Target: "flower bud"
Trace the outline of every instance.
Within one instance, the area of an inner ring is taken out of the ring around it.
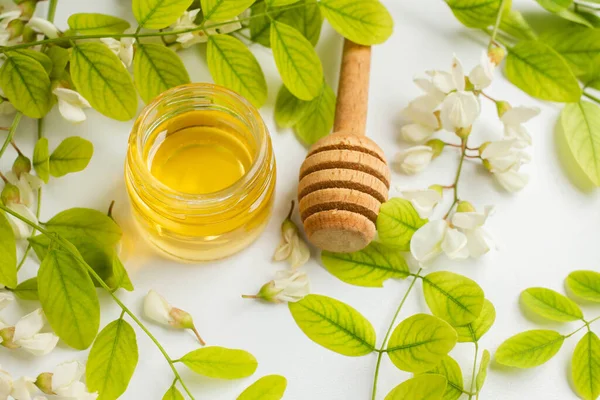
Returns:
[[[8,327],[0,330],[0,345],[1,345],[9,349],[16,349],[20,347],[16,344],[13,341],[15,331],[15,327]]]
[[[499,117],[501,118],[505,113],[511,109],[512,109],[511,105],[508,102],[504,101],[498,101],[497,100],[496,105],[498,116]]]
[[[457,136],[463,140],[467,139],[470,134],[472,130],[472,124],[471,126],[464,128],[457,128],[455,132]]]
[[[506,51],[503,48],[499,47],[494,47],[488,51],[488,56],[493,63],[497,66],[502,62],[506,55]]]
[[[25,25],[23,29],[22,38],[22,39],[24,43],[30,43],[36,41],[37,37],[37,33],[31,28],[29,26]]]
[[[15,161],[14,162],[12,167],[12,171],[16,174],[19,179],[23,173],[28,173],[31,171],[32,167],[31,160],[22,154],[19,154]]]
[[[434,159],[439,156],[442,152],[445,146],[445,144],[442,140],[438,139],[433,139],[428,141],[425,145],[431,147],[433,151],[433,154],[432,159]]]
[[[192,316],[187,312],[183,310],[173,307],[169,314],[172,319],[170,325],[175,328],[182,329],[193,329],[194,325]]]
[[[440,194],[441,195],[443,195],[443,190],[444,190],[443,186],[438,184],[430,185],[428,189],[434,190]]]
[[[21,1],[18,5],[21,10],[21,16],[26,20],[28,20],[32,18],[35,12],[36,6],[37,1],[33,0],[23,0],[25,1]]]
[[[485,159],[484,159],[482,163],[485,168],[492,173],[493,167],[489,160]]]
[[[23,34],[25,26],[25,23],[20,19],[14,19],[7,24],[6,30],[9,34],[9,40],[15,39]]]
[[[469,202],[465,201],[460,201],[457,207],[457,212],[475,212],[476,210],[473,205]]]
[[[491,142],[484,142],[484,143],[480,145],[479,149],[479,153],[480,157],[482,155],[484,151],[488,146]]]
[[[471,81],[468,76],[465,76],[465,91],[473,91],[475,88],[474,84]]]
[[[41,373],[37,378],[35,382],[35,385],[44,393],[49,395],[53,395],[55,394],[52,389],[52,383],[53,373]]]
[[[0,195],[0,199],[4,205],[20,203],[21,199],[20,198],[20,191],[17,186],[10,183],[6,183]]]
[[[437,120],[438,125],[437,126],[436,130],[438,130],[442,129],[441,112],[441,110],[437,110],[433,113]]]

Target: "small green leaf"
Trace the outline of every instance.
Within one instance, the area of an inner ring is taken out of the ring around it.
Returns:
[[[176,387],[177,386],[173,385],[169,389],[165,394],[162,399],[163,400],[185,400],[183,396],[180,392]]]
[[[225,21],[236,17],[252,5],[257,0],[200,0],[201,6],[206,20],[217,21]]]
[[[424,373],[433,374],[440,375],[446,378],[447,382],[447,387],[441,399],[444,400],[457,400],[463,395],[464,385],[462,371],[458,363],[450,356],[445,356],[435,368]]]
[[[207,60],[209,69],[215,83],[226,87],[238,93],[247,99],[257,108],[262,107],[267,99],[267,85],[264,74],[260,65],[253,54],[240,40],[228,35],[218,35],[214,36],[209,36],[207,52]]]
[[[70,54],[68,50],[59,46],[50,46],[46,51],[46,55],[51,59],[52,63],[52,70],[50,73],[50,79],[57,79],[63,75],[66,67],[70,60]]]
[[[392,18],[385,6],[379,0],[365,0],[358,2],[354,0],[321,0],[319,3],[322,13],[336,31],[346,38],[356,43],[364,45],[373,45],[383,43],[390,37],[393,32],[394,23]]]
[[[440,400],[444,398],[443,396],[447,386],[447,381],[444,376],[435,374],[426,374],[424,375],[419,375],[402,383],[394,388],[385,398],[385,400]]]
[[[560,122],[562,126],[568,146],[573,156],[585,174],[596,186],[600,186],[600,106],[586,101],[581,101],[577,103],[567,104],[562,111]]]
[[[484,301],[484,293],[480,286],[472,280],[461,275],[449,272],[444,272],[440,271],[429,274],[423,278],[423,288],[425,299],[429,307],[433,314],[449,323],[453,326],[459,326],[468,324],[476,320],[479,316],[483,307]]]
[[[158,95],[171,88],[191,82],[189,75],[180,57],[171,49],[162,45],[149,43],[147,44],[138,44],[133,65],[135,84],[143,100],[148,103]]]
[[[38,140],[35,146],[34,150],[32,164],[33,162],[33,167],[38,176],[46,183],[48,183],[50,174],[49,152],[48,145],[48,139],[44,137]]]
[[[520,12],[515,10],[510,10],[505,12],[501,20],[500,29],[506,33],[518,39],[523,40],[533,40],[537,39],[537,35],[529,24]]]
[[[565,322],[574,321],[583,319],[583,314],[578,305],[568,298],[561,294],[550,289],[536,287],[524,290],[521,294],[520,298],[524,306],[534,313],[543,317],[554,321]]]
[[[18,282],[17,275],[17,264],[16,241],[12,228],[7,219],[8,217],[2,212],[0,212],[0,284],[9,288],[15,288]]]
[[[288,25],[278,22],[271,23],[270,33],[271,43],[276,64],[283,81],[292,94],[302,100],[311,100],[321,93],[323,82],[323,71],[321,62],[315,50],[310,42],[295,29]]]
[[[542,40],[565,58],[577,76],[581,76],[593,70],[595,58],[600,54],[600,29],[589,29],[581,27],[564,27],[560,29],[553,30],[543,36]]]
[[[59,177],[84,170],[89,163],[93,154],[93,146],[91,142],[85,139],[76,136],[65,138],[52,153],[49,158],[49,171],[52,176]]]
[[[361,356],[371,353],[375,347],[376,339],[376,333],[370,322],[356,310],[348,305],[337,300],[322,295],[309,295],[302,300],[288,304],[292,316],[302,331],[312,340],[318,344],[330,350],[346,356]]]
[[[509,50],[506,62],[506,75],[511,82],[528,94],[543,100],[562,102],[577,102],[581,96],[581,89],[573,73],[566,62],[557,52],[547,45],[539,41],[521,41]]]
[[[423,314],[416,314],[402,321],[395,329],[390,338],[386,351],[396,367],[402,370],[415,373],[420,373],[428,371],[435,367],[454,347],[457,341],[457,335],[454,329],[446,322],[434,316]]]
[[[77,89],[89,102],[94,108],[107,117],[122,121],[132,120],[137,111],[137,97],[131,77],[118,57],[103,43],[89,43],[79,43],[73,47],[70,68],[72,79]]]
[[[495,355],[496,361],[503,365],[521,368],[529,368],[538,366],[543,364],[552,358],[560,349],[564,341],[565,337],[556,331],[548,330],[530,330],[518,334],[508,339],[500,345]]]
[[[484,29],[492,25],[496,21],[502,0],[447,0],[446,2],[451,9],[456,18],[467,27]],[[510,0],[505,8],[506,9],[510,9]]]
[[[96,210],[83,208],[73,208],[60,212],[43,225],[50,231],[58,234],[72,243],[77,247],[78,243],[76,239],[84,240],[87,239],[103,246],[114,248],[120,241],[122,234],[118,225],[109,217],[103,213]]]
[[[577,392],[582,399],[589,400],[596,400],[600,395],[600,340],[596,334],[592,332],[587,332],[578,343],[574,351],[572,359],[572,371],[573,383]]]
[[[397,251],[386,247],[373,241],[368,247],[360,251],[353,253],[334,253],[323,251],[321,256],[324,267],[334,276],[347,283],[359,286],[372,287],[382,287],[385,280],[392,278],[403,279],[409,276],[410,272],[407,264],[403,256]]]
[[[51,83],[48,74],[42,65],[38,62],[27,56],[17,54],[9,57],[5,60],[0,71],[0,86],[14,107],[25,115],[32,118],[41,118],[47,114],[51,107],[51,101],[52,97],[51,88]]]
[[[270,7],[278,7],[290,5],[298,2],[300,0],[266,0],[265,3]]]
[[[286,86],[282,85],[278,94],[275,106],[274,114],[277,125],[282,128],[289,128],[295,126],[304,114],[305,111],[309,102],[298,99],[294,95],[290,93]]]
[[[9,57],[16,54],[28,57],[40,63],[48,75],[52,72],[53,66],[52,60],[45,54],[39,51],[28,49],[20,49],[9,52],[8,55]]]
[[[295,130],[298,137],[306,144],[311,145],[330,133],[334,123],[336,100],[336,96],[332,88],[328,84],[324,83],[320,94],[312,100],[308,102],[304,111],[299,120],[295,126]]]
[[[379,239],[382,243],[396,248],[400,251],[408,251],[410,248],[410,242],[413,235],[418,229],[427,223],[427,220],[422,219],[409,201],[401,198],[392,198],[381,206],[377,221],[377,228]]]
[[[574,22],[581,25],[585,26],[589,28],[593,28],[593,24],[587,19],[582,15],[573,11],[570,9],[565,9],[556,13],[556,15],[568,21]]]
[[[126,390],[132,377],[138,362],[138,350],[136,334],[132,327],[124,319],[119,319],[108,324],[99,334],[90,352],[86,368],[86,383],[90,392],[99,392],[98,400],[117,400]]]
[[[266,14],[266,7],[264,2],[256,2],[251,8],[251,16],[252,18],[249,22],[250,36],[251,40],[264,46],[270,47],[270,36],[271,18],[275,20],[277,19],[281,12],[274,11],[270,11],[269,15]]]
[[[106,34],[121,34],[130,27],[129,22],[120,18],[109,15],[94,13],[79,13],[70,15],[68,22],[69,27],[76,33],[89,35]]]
[[[487,376],[487,372],[488,368],[491,358],[490,354],[488,350],[484,350],[476,378],[476,386],[477,392],[481,391],[484,385]]]
[[[180,16],[184,13],[193,2],[193,0],[133,0],[132,5],[133,13],[140,26],[149,29],[163,29],[175,23]]]
[[[254,356],[246,351],[213,346],[198,349],[191,352],[182,357],[180,361],[197,374],[213,378],[228,379],[238,379],[250,376],[256,371],[258,365]]]
[[[34,277],[20,283],[12,292],[19,298],[23,300],[39,301],[37,277]]]
[[[551,12],[556,13],[569,7],[573,2],[573,0],[536,0],[539,4],[547,10]]]
[[[263,377],[258,380],[241,393],[237,400],[279,400],[283,398],[287,385],[287,381],[285,377],[278,375],[269,375],[264,377]]]
[[[454,327],[458,335],[458,341],[462,343],[467,342],[476,342],[486,333],[487,333],[494,323],[496,318],[496,312],[494,306],[489,300],[485,299],[484,302],[483,307],[479,316],[476,320],[465,326]]]
[[[113,256],[112,273],[106,280],[105,278],[105,283],[114,291],[118,290],[120,287],[127,291],[133,291],[134,287],[124,266],[115,251]]]
[[[573,294],[583,299],[594,302],[600,302],[600,272],[580,270],[570,273],[566,280],[566,285]]]
[[[61,339],[68,345],[78,350],[84,350],[91,345],[98,332],[100,320],[100,307],[96,290],[88,273],[71,254],[59,250],[51,249],[42,262],[38,274],[38,289],[40,301],[44,312],[52,328]]]

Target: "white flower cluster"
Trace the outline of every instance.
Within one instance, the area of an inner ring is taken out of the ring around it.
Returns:
[[[30,160],[20,154],[13,167],[13,170],[5,174],[0,174],[4,182],[4,186],[1,192],[0,197],[5,206],[14,212],[31,221],[37,223],[37,217],[31,208],[34,204],[35,192],[42,186],[43,182],[40,178],[30,173],[31,169],[31,164]],[[27,238],[32,235],[33,228],[19,219],[9,214],[5,214],[10,225],[17,240]]]
[[[239,17],[221,24],[216,28],[209,28],[202,30],[195,30],[200,26],[195,23],[200,10],[201,9],[194,9],[196,10],[186,11],[170,28],[174,31],[194,30],[189,32],[179,33],[176,40],[184,48],[188,48],[198,43],[204,43],[208,41],[208,35],[225,34],[230,33],[238,30],[242,28]],[[211,25],[212,21],[205,21],[203,25]]]
[[[35,379],[28,377],[23,377],[13,380],[9,373],[0,369],[0,400],[14,399],[15,400],[47,400],[46,394],[54,398],[74,400],[94,400],[98,397],[97,393],[89,393],[85,385],[81,380],[85,371],[84,365],[76,361],[72,361],[58,365],[53,373],[42,373]]]

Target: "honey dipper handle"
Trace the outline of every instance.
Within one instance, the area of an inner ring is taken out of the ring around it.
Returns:
[[[340,76],[334,128],[334,132],[346,131],[356,135],[364,135],[366,131],[371,57],[371,47],[360,45],[346,39],[344,45]]]

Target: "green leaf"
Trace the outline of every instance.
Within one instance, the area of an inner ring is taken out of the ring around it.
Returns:
[[[600,55],[600,29],[590,29],[579,27],[563,27],[563,28],[551,31],[543,36],[542,40],[565,58],[577,76],[583,75],[592,71],[594,65],[595,57]]]
[[[584,16],[569,9],[565,9],[556,13],[556,15],[560,17],[569,21],[574,22],[578,24],[583,25],[589,28],[593,28],[593,24],[587,19]]]
[[[38,289],[40,301],[44,312],[52,328],[61,339],[68,345],[78,350],[86,349],[91,345],[98,332],[100,320],[100,307],[96,290],[88,273],[71,254],[59,250],[51,249],[42,262],[38,274]]]
[[[485,382],[487,376],[487,372],[488,368],[491,358],[490,354],[488,350],[484,350],[476,378],[476,388],[478,393],[482,389]]]
[[[476,320],[465,326],[454,327],[458,335],[458,342],[464,343],[465,342],[476,342],[486,333],[487,333],[494,323],[496,318],[496,312],[494,306],[489,300],[485,299],[484,302],[483,307],[479,316]]]
[[[369,246],[362,250],[354,253],[334,253],[323,251],[321,256],[324,267],[334,276],[347,283],[359,286],[372,287],[382,287],[385,280],[392,278],[403,279],[409,276],[410,272],[407,264],[403,256],[397,251],[386,247],[373,241]]]
[[[163,29],[173,24],[188,8],[192,4],[193,0],[133,0],[132,5],[133,13],[140,26],[149,29]]]
[[[59,177],[84,170],[89,163],[93,154],[93,146],[91,142],[80,137],[75,136],[64,139],[52,153],[49,158],[49,171],[52,176]]]
[[[502,1],[503,0],[447,0],[446,2],[451,9],[456,18],[467,27],[484,29],[495,23]],[[505,8],[506,9],[510,9],[510,0]]]
[[[600,302],[600,273],[593,271],[578,270],[570,273],[566,280],[566,285],[573,294],[583,299],[594,302]]]
[[[249,24],[251,37],[252,41],[259,43],[267,47],[271,47],[270,38],[270,31],[271,21],[274,20],[287,24],[296,29],[314,45],[318,42],[322,28],[323,20],[320,9],[314,0],[300,0],[294,8],[269,8],[269,16],[266,15],[265,2],[259,2],[253,5],[251,9],[252,17]]]
[[[16,54],[28,57],[40,63],[48,75],[52,72],[53,66],[52,60],[45,54],[39,51],[28,49],[18,49],[8,53],[9,57]]]
[[[246,351],[213,346],[198,349],[191,352],[182,357],[180,361],[197,374],[213,378],[228,379],[238,379],[250,376],[256,371],[258,365],[254,356]]]
[[[7,219],[8,217],[2,212],[0,212],[0,284],[9,288],[15,288],[18,282],[17,275],[17,264],[16,241],[12,228]]]
[[[394,23],[392,18],[385,6],[379,0],[365,0],[358,2],[354,0],[321,0],[319,3],[322,13],[336,31],[346,38],[356,43],[364,45],[373,45],[383,43],[390,37],[393,32]]]
[[[439,400],[443,399],[447,384],[446,378],[441,375],[431,374],[427,374],[423,375],[420,375],[406,381],[395,387],[385,398],[385,400]]]
[[[249,22],[250,36],[251,40],[269,48],[270,46],[270,35],[271,19],[277,19],[281,12],[271,11],[269,15],[266,14],[266,7],[264,2],[256,2],[251,8],[251,16],[252,18]]]
[[[285,377],[278,375],[269,375],[264,377],[263,377],[258,380],[241,393],[237,400],[279,400],[283,398],[287,385],[287,381]]]
[[[165,394],[162,399],[163,400],[185,400],[183,396],[174,384]]]
[[[158,95],[171,88],[191,82],[189,75],[181,59],[174,51],[163,45],[147,43],[149,44],[138,44],[133,65],[135,85],[143,100],[148,103]]]
[[[564,341],[565,337],[556,331],[548,330],[530,330],[518,334],[508,339],[500,345],[495,355],[496,361],[503,365],[521,368],[529,368],[538,366],[543,364],[552,358],[560,349]]]
[[[292,94],[288,90],[285,85],[282,85],[278,93],[274,113],[276,123],[281,128],[289,128],[295,126],[303,115],[309,102],[298,99]]]
[[[27,280],[17,285],[13,292],[17,297],[23,300],[39,301],[37,276]]]
[[[51,59],[52,63],[52,70],[50,73],[50,79],[57,79],[62,76],[65,71],[65,69],[70,60],[70,55],[69,50],[63,48],[59,46],[51,46],[46,51],[46,55]]]
[[[270,7],[279,7],[293,4],[298,2],[300,0],[266,0],[265,3]]]
[[[574,387],[581,398],[587,400],[596,400],[600,395],[600,340],[596,334],[590,331],[585,334],[578,343],[574,351],[572,359],[572,375]]]
[[[270,33],[271,43],[276,64],[283,81],[292,94],[302,100],[310,100],[316,97],[321,91],[323,83],[323,69],[319,58],[311,43],[295,29],[288,25],[278,22],[271,23]]]
[[[550,289],[535,287],[524,290],[521,294],[520,298],[524,306],[534,313],[545,318],[555,321],[564,322],[575,321],[583,319],[583,314],[578,305],[564,295]]]
[[[332,88],[325,83],[319,95],[308,103],[303,113],[295,126],[295,130],[298,137],[306,144],[311,145],[330,133],[334,123],[336,100],[336,96]]]
[[[238,93],[247,99],[257,108],[262,107],[267,99],[267,85],[264,74],[258,62],[252,53],[240,40],[228,35],[208,36],[207,60],[209,69],[215,83],[226,87]]]
[[[457,341],[457,335],[454,329],[446,322],[434,316],[423,314],[416,314],[402,321],[395,329],[390,338],[386,351],[396,367],[402,370],[415,373],[421,373],[433,369],[454,347]]]
[[[77,13],[70,16],[68,20],[68,25],[75,33],[89,35],[108,34],[121,34],[130,27],[129,22],[120,18],[109,15],[94,13]]]
[[[474,281],[464,276],[449,272],[444,272],[440,271],[429,274],[423,278],[423,288],[425,300],[433,314],[449,323],[453,326],[459,326],[468,324],[476,320],[479,316],[483,307],[484,301],[484,293],[480,286]]]
[[[556,13],[569,7],[573,2],[573,0],[536,0],[539,4],[547,10],[551,12]]]
[[[318,344],[330,350],[346,356],[362,356],[370,353],[374,350],[376,341],[376,333],[370,322],[356,310],[348,305],[337,300],[322,295],[310,295],[297,302],[292,302],[288,304],[292,316],[302,331],[312,340]]]
[[[567,143],[571,152],[581,169],[585,174],[596,186],[600,186],[600,106],[586,101],[581,101],[577,103],[567,104],[562,111],[560,121]]]
[[[581,90],[576,78],[566,62],[555,50],[542,42],[529,40],[520,42],[509,50],[506,62],[506,75],[511,82],[528,94],[543,100],[562,102],[577,102],[581,96]]]
[[[411,238],[418,229],[427,223],[427,220],[422,219],[409,201],[401,198],[392,198],[381,206],[376,225],[378,233],[379,239],[382,243],[396,248],[400,251],[409,251]]]
[[[138,362],[138,348],[135,330],[123,319],[121,318],[108,324],[99,334],[90,352],[86,368],[86,384],[90,392],[99,392],[98,400],[117,400],[126,390],[132,377]]]
[[[441,398],[443,400],[456,400],[462,397],[464,385],[462,371],[458,363],[450,356],[445,356],[437,366],[431,370],[426,372],[426,374],[433,374],[440,375],[446,378],[447,382],[446,390]]]
[[[116,253],[114,251],[112,269],[112,273],[106,280],[105,278],[105,283],[114,291],[115,291],[121,288],[130,292],[134,290],[134,287],[123,264]]]
[[[51,83],[47,72],[41,64],[27,56],[18,54],[10,56],[5,60],[0,71],[0,86],[14,107],[25,115],[32,118],[41,118],[47,114],[51,107],[52,94],[51,91]]]
[[[134,117],[137,111],[137,97],[131,77],[118,57],[105,45],[101,43],[78,43],[73,47],[70,68],[73,81],[77,89],[89,102],[94,108],[107,117],[122,121],[127,121]]]
[[[510,10],[505,12],[501,20],[500,29],[506,33],[518,39],[523,40],[535,40],[537,36],[532,28],[520,12],[515,10]]]
[[[217,21],[225,21],[236,17],[252,5],[257,0],[200,0],[201,6],[206,20]]]
[[[50,174],[49,152],[48,145],[48,139],[42,136],[37,142],[34,149],[33,157],[32,164],[33,162],[33,167],[37,175],[46,183],[48,183]]]

